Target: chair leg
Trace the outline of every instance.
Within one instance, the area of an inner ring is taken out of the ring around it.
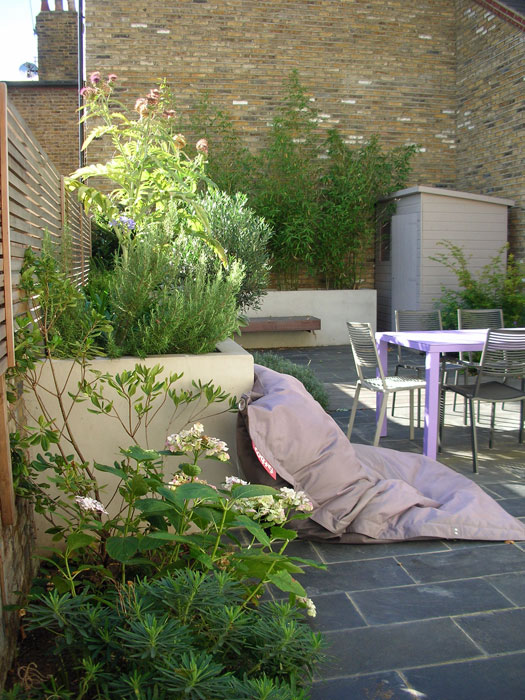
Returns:
[[[473,399],[468,399],[469,406],[469,410],[471,422],[471,438],[472,442],[473,464],[473,472],[477,474],[477,444],[476,421],[474,407],[474,403]]]
[[[383,392],[383,396],[381,404],[380,413],[376,428],[375,434],[374,441],[373,445],[377,447],[379,444],[380,435],[383,422],[385,418],[388,399],[388,393]]]
[[[524,432],[525,410],[525,399],[524,399],[520,401],[520,418],[519,439],[519,443],[522,444],[524,440]]]
[[[356,415],[357,408],[358,404],[358,400],[361,388],[360,382],[358,379],[356,386],[351,413],[348,426],[347,432],[347,436],[349,440],[351,436]]]
[[[489,448],[493,448],[493,440],[495,423],[496,403],[494,402],[492,403],[491,412],[490,430],[489,437],[489,445],[488,443]],[[479,407],[481,402],[478,402],[478,419],[479,417]]]
[[[413,441],[415,437],[414,432],[414,390],[410,390],[409,393],[410,394],[409,401],[409,439]]]
[[[438,443],[438,452],[442,452],[444,430],[445,414],[446,396],[446,392],[442,389],[440,389],[439,402],[439,420]]]
[[[392,406],[392,410],[391,414],[393,418],[394,415],[395,406],[396,396],[396,392],[393,393]],[[398,376],[399,372],[399,366],[396,366],[394,373],[394,376]]]

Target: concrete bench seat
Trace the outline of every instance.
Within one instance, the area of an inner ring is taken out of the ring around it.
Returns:
[[[294,316],[278,317],[272,316],[248,318],[248,325],[241,328],[241,334],[260,332],[276,332],[299,331],[309,331],[320,330],[321,326],[321,320],[317,317],[305,315],[307,316]]]

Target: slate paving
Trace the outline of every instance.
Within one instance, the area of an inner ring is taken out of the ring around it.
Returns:
[[[301,581],[317,606],[317,617],[310,623],[315,630],[322,631],[328,644],[328,658],[315,680],[311,700],[396,700],[412,698],[435,700],[525,700],[525,542],[420,541],[375,545],[347,545],[305,542],[291,542],[290,552],[324,563],[327,570],[307,569]],[[495,447],[488,450],[488,414],[482,412],[479,433],[479,474],[472,474],[469,427],[464,425],[462,407],[453,412],[451,403],[447,407],[444,447],[437,459],[480,485],[511,514],[525,521],[525,445],[518,445],[517,433],[518,419],[517,404],[498,409]],[[356,375],[349,345],[332,347],[272,350],[299,364],[309,365],[326,387],[330,397],[329,412],[345,432],[353,398]],[[388,410],[389,435],[381,440],[381,446],[411,452],[422,450],[422,429],[416,429],[415,440],[408,440],[408,396],[399,395],[394,419]],[[352,441],[371,445],[375,428],[375,394],[362,390]]]

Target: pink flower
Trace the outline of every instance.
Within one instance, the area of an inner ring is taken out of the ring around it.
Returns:
[[[207,139],[203,138],[196,143],[196,147],[197,151],[201,152],[207,155],[208,153],[208,143]]]
[[[169,109],[164,111],[162,116],[166,118],[172,118],[176,116],[176,114],[175,110]]]
[[[99,71],[96,71],[91,74],[89,78],[90,82],[94,85],[96,85],[100,82],[101,78],[101,75]]]
[[[148,112],[148,102],[146,98],[138,98],[135,104],[135,110],[138,112],[141,117],[146,116],[147,116]]]
[[[95,94],[95,90],[91,87],[87,86],[88,87],[83,87],[79,92],[79,94],[83,97],[87,98]]]
[[[186,140],[183,134],[176,134],[174,138],[174,144],[177,149],[182,149],[184,148],[186,144]]]
[[[147,98],[147,103],[151,105],[154,104],[158,103],[160,98],[160,90],[156,89],[152,89],[148,94],[146,100]]]
[[[116,81],[117,79],[117,75],[113,73],[112,73],[110,74],[109,74],[107,79],[108,83],[112,83]]]

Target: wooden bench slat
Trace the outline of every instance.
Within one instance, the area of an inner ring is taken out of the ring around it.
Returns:
[[[248,318],[248,325],[241,329],[241,334],[257,332],[266,332],[307,331],[319,330],[321,327],[321,319],[311,316],[296,316],[278,317],[268,316],[266,317],[256,317]]]

